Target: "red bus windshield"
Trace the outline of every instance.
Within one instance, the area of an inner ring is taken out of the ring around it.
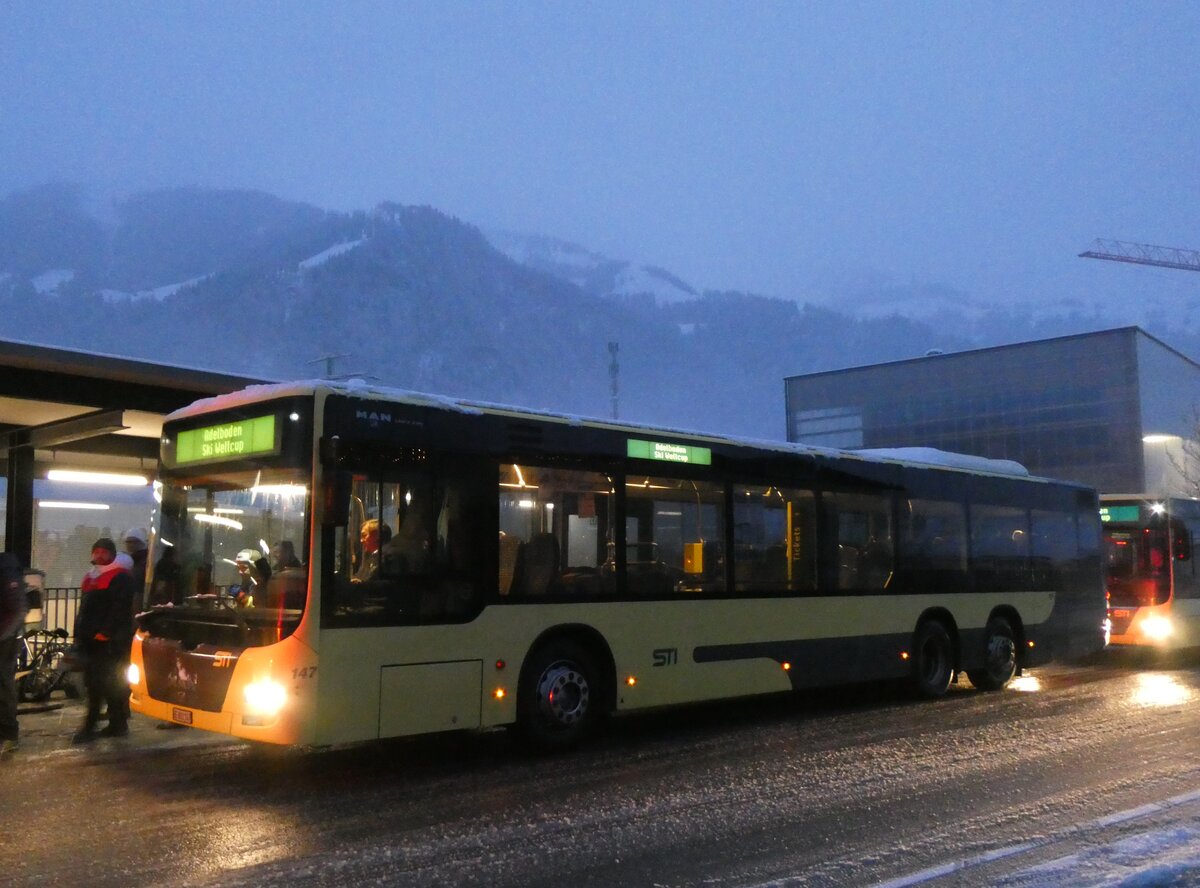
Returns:
[[[1120,527],[1105,527],[1106,579],[1111,604],[1118,606],[1146,606],[1165,603],[1170,598],[1170,564],[1167,528]]]

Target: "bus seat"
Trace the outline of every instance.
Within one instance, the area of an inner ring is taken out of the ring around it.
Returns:
[[[559,549],[556,537],[549,533],[539,533],[521,547],[517,561],[514,583],[514,593],[523,597],[536,597],[546,595],[558,574]]]
[[[499,539],[499,592],[500,596],[506,596],[512,591],[520,552],[524,544],[517,536],[502,534]]]

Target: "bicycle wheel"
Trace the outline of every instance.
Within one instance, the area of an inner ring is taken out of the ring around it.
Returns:
[[[18,681],[18,698],[20,702],[44,702],[49,698],[53,690],[58,675],[54,670],[45,668],[39,659],[34,663],[34,668]]]

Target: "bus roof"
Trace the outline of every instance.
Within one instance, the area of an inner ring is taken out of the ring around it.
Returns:
[[[979,474],[1042,480],[1031,475],[1023,465],[1012,460],[994,459],[924,447],[848,450],[774,440],[747,438],[613,420],[479,401],[473,401],[379,385],[362,379],[353,378],[345,380],[314,379],[255,385],[236,391],[199,400],[168,415],[166,422],[283,397],[313,395],[322,390],[336,394],[480,415],[497,415],[643,434],[672,435],[698,441],[748,447],[792,454],[823,455],[836,458],[939,468]]]

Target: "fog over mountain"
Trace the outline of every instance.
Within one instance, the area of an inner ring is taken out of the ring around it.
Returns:
[[[1131,315],[1119,306],[1089,306],[1024,295],[1002,311],[978,304],[967,294],[933,284],[849,284],[832,304],[709,289],[652,265],[643,265],[543,235],[486,231],[430,208],[384,202],[368,211],[334,212],[252,191],[182,188],[140,193],[98,208],[81,186],[48,185],[10,194],[0,201],[0,336],[273,378],[321,375],[331,354],[336,375],[362,375],[401,387],[596,416],[611,416],[610,341],[619,343],[619,411],[623,419],[766,438],[784,438],[783,378],[788,375],[915,357],[935,347],[947,351],[1137,323],[1191,356],[1200,353],[1195,315],[1170,308]]]

